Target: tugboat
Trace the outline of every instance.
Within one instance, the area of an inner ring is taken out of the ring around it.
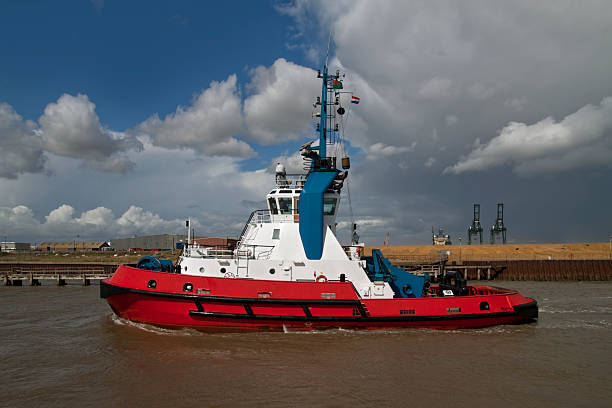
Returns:
[[[345,114],[341,101],[342,78],[339,72],[330,74],[326,65],[316,76],[322,80],[321,97],[316,97],[318,144],[311,142],[300,147],[307,167],[305,174],[289,175],[281,163],[276,167],[275,186],[266,196],[267,209],[252,212],[233,251],[205,248],[193,243],[189,231],[186,245],[176,264],[153,257],[145,257],[136,264],[121,265],[110,278],[100,281],[100,296],[106,299],[115,314],[129,320],[170,328],[193,328],[201,330],[264,330],[341,328],[360,329],[402,328],[409,327],[450,329],[477,328],[503,324],[515,324],[533,321],[538,315],[537,302],[513,290],[487,286],[470,286],[458,273],[447,272],[436,285],[431,285],[427,275],[419,276],[392,265],[379,250],[373,250],[371,256],[363,256],[363,247],[355,238],[350,246],[342,246],[336,236],[336,218],[342,189],[350,167],[348,156],[341,159],[342,169],[338,169],[336,157],[327,154],[327,147],[338,134],[339,128],[336,114]]]

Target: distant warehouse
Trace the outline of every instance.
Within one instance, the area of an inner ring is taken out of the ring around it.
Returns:
[[[108,243],[103,241],[72,241],[68,242],[42,242],[35,248],[39,251],[48,252],[62,252],[77,251],[81,252],[92,251],[100,251],[105,250],[110,247]]]
[[[111,239],[110,246],[116,250],[161,250],[182,249],[187,241],[186,235],[174,234],[162,234],[158,235],[140,236],[126,238]],[[194,238],[193,241],[204,247],[209,247],[234,249],[237,241],[236,239],[221,237],[202,237],[200,238]]]
[[[25,252],[30,251],[30,243],[10,242],[0,242],[0,252]]]
[[[187,240],[186,235],[176,234],[159,234],[161,235],[138,236],[127,238],[122,238],[112,239],[110,242],[111,246],[116,250],[154,250],[152,249],[161,250],[181,249]]]
[[[234,250],[237,243],[237,239],[218,237],[203,237],[201,238],[195,238],[194,241],[201,246],[206,247],[220,248]]]

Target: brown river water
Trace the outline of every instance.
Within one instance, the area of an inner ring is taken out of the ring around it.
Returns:
[[[535,323],[517,326],[499,326],[485,329],[449,331],[421,330],[356,331],[332,330],[313,332],[210,334],[189,330],[169,330],[129,322],[114,316],[105,301],[98,297],[99,286],[0,287],[0,407],[232,407],[314,407],[436,407],[440,406],[473,407],[612,407],[612,282],[495,282],[496,286],[515,288],[540,302],[540,319]]]

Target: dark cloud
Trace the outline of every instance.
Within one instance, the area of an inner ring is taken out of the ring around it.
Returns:
[[[396,243],[428,243],[432,225],[445,227],[451,234],[464,236],[471,219],[472,203],[481,202],[484,226],[494,221],[496,202],[506,202],[510,239],[549,241],[572,240],[605,240],[610,234],[612,215],[603,209],[612,205],[612,191],[600,188],[603,180],[612,180],[608,97],[612,95],[612,83],[609,68],[612,64],[612,7],[606,1],[552,1],[499,3],[478,1],[416,2],[396,1],[296,2],[286,13],[296,18],[296,27],[306,32],[301,38],[313,38],[305,17],[319,19],[309,27],[320,27],[330,20],[335,42],[330,68],[341,67],[347,72],[346,85],[362,98],[359,106],[353,110],[346,128],[346,137],[367,156],[374,150],[400,153],[353,161],[351,188],[355,216],[382,220],[361,233],[363,238],[381,241],[388,230]]]

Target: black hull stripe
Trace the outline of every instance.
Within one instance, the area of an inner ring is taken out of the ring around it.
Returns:
[[[205,317],[256,320],[304,321],[307,322],[321,321],[336,322],[411,322],[442,321],[493,319],[512,317],[524,317],[527,319],[535,319],[536,317],[525,315],[515,311],[484,314],[452,315],[414,316],[405,316],[397,317],[393,316],[375,317],[365,317],[357,316],[353,317],[347,316],[299,316],[277,315],[252,315],[229,313],[222,313],[191,310],[188,313],[193,316]]]
[[[156,292],[120,287],[101,282],[100,289],[102,299],[113,295],[129,293],[150,296],[189,300],[194,301],[197,310],[190,310],[189,314],[193,316],[219,318],[268,320],[303,321],[331,321],[354,322],[413,322],[481,319],[491,319],[516,316],[528,319],[538,319],[538,308],[535,300],[525,304],[515,305],[514,311],[491,313],[420,316],[400,316],[368,317],[360,301],[356,300],[281,299],[255,298],[238,298],[186,295],[162,292]],[[254,314],[250,304],[282,304],[301,305],[305,312],[305,316],[271,315]],[[321,305],[352,305],[357,307],[360,312],[360,316],[313,316],[308,309],[309,305]],[[244,305],[246,314],[209,312],[205,311],[201,301],[207,301],[227,303],[240,303]]]

